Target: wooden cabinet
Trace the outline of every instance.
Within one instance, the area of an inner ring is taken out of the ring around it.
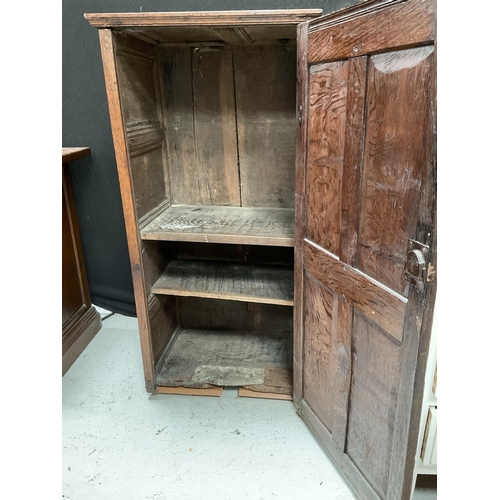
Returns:
[[[435,1],[426,0],[369,1],[321,18],[319,10],[87,14],[88,21],[99,30],[105,78],[129,246],[147,392],[218,395],[224,386],[239,386],[241,396],[292,398],[298,411],[362,498],[410,499],[436,281],[435,182]]]
[[[68,163],[90,155],[90,148],[62,148],[62,372],[63,376],[101,328],[101,319],[91,301],[79,231],[69,167]]]

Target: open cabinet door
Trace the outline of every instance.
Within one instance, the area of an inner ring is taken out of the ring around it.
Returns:
[[[411,498],[418,429],[436,286],[436,6],[434,0],[383,0],[367,2],[298,26],[298,104],[295,311],[294,399],[297,409],[362,499],[404,500]]]

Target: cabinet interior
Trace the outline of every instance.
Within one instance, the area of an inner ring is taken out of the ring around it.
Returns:
[[[148,307],[148,332],[157,386],[202,389],[217,386],[240,386],[257,393],[292,395],[293,246],[294,240],[296,98],[296,26],[197,27],[163,27],[114,30],[117,77],[127,142],[133,197],[141,241],[143,284]]]

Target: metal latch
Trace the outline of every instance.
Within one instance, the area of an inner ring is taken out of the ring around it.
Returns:
[[[405,279],[416,285],[419,290],[423,290],[427,275],[427,261],[429,253],[429,246],[414,240],[409,239],[405,267]]]

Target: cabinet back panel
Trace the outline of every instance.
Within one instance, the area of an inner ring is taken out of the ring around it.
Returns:
[[[296,47],[284,45],[261,45],[259,46],[238,46],[233,48],[235,80],[239,156],[240,165],[242,206],[248,206],[293,208],[295,187],[295,142],[296,120],[295,106],[296,82]]]
[[[179,304],[180,311],[179,318],[181,328],[227,330],[238,330],[258,332],[292,332],[293,316],[293,308],[287,306],[240,302],[227,300],[186,297],[179,297]]]
[[[217,47],[200,44],[196,46],[174,45],[161,47],[160,61],[165,100],[164,120],[172,200],[172,204],[244,206],[294,208],[295,128],[295,88],[296,84],[295,69],[296,47],[289,43],[253,46],[227,45]]]

